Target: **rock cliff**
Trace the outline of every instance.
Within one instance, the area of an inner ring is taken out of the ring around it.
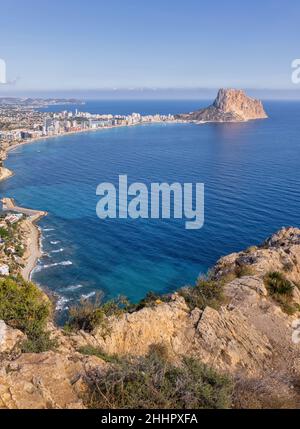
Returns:
[[[299,332],[300,320],[300,228],[283,228],[259,246],[226,256],[220,259],[212,270],[211,279],[220,283],[224,289],[225,298],[220,308],[191,308],[180,294],[176,293],[166,302],[159,301],[138,311],[110,317],[104,331],[99,327],[91,333],[81,331],[75,334],[66,335],[54,326],[48,327],[59,344],[56,352],[37,354],[25,354],[17,351],[22,336],[20,332],[5,328],[4,324],[0,324],[0,349],[2,358],[0,362],[0,408],[84,408],[82,397],[90,369],[97,368],[103,370],[107,364],[99,358],[83,356],[80,352],[82,347],[91,346],[109,355],[145,355],[152,344],[165,344],[174,363],[179,362],[182,356],[191,356],[222,372],[231,374],[238,386],[236,402],[243,408],[249,406],[245,398],[252,394],[252,407],[254,398],[266,404],[270,398],[281,406],[300,407],[300,338]],[[272,294],[265,278],[273,272],[282,273],[288,285],[293,285],[293,292],[289,297],[289,305],[293,307],[293,312],[286,312],[277,294]]]
[[[220,89],[216,99],[212,105],[207,108],[188,114],[177,115],[177,119],[188,120],[198,122],[242,122],[250,120],[268,118],[261,101],[248,97],[243,90],[227,89]]]

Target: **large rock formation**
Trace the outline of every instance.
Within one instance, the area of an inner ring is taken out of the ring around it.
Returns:
[[[200,122],[240,122],[257,119],[265,119],[267,116],[261,101],[248,97],[243,90],[227,89],[220,89],[216,99],[213,104],[207,108],[192,113],[179,115],[176,117],[179,119]]]

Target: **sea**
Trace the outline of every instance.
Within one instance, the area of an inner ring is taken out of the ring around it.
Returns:
[[[168,293],[186,285],[193,285],[199,276],[206,273],[221,256],[259,244],[282,226],[300,226],[300,102],[264,101],[270,119],[234,124],[154,124],[110,129],[53,138],[22,146],[9,153],[5,166],[14,171],[14,176],[0,185],[0,196],[13,197],[18,205],[47,211],[48,215],[39,222],[43,254],[32,275],[32,279],[42,287],[52,291],[57,298],[57,318],[62,319],[68,308],[83,298],[91,298],[101,292],[106,300],[122,295],[136,303],[149,292]],[[103,182],[117,184],[119,175],[128,175],[128,183],[141,182],[149,186],[153,182],[205,183],[205,224],[200,230],[185,230],[185,219],[101,220],[96,216],[96,206],[99,198],[96,194],[97,186]],[[190,112],[209,104],[209,100],[121,100],[87,101],[85,105],[51,106],[48,111],[78,110],[96,113],[129,114],[133,112],[144,114]]]

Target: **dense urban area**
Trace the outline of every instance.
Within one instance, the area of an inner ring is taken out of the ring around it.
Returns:
[[[176,120],[173,115],[159,115],[161,114],[143,116],[138,113],[133,113],[129,115],[93,114],[86,112],[77,111],[45,112],[38,110],[52,105],[81,104],[74,100],[64,100],[2,99],[0,102],[0,147],[1,151],[0,156],[1,161],[5,158],[5,152],[9,146],[35,139],[85,131],[122,126],[130,126],[144,123],[159,122],[168,122]]]

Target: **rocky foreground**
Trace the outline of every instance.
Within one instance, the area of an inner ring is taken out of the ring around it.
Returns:
[[[196,111],[192,113],[177,115],[177,119],[193,121],[198,123],[209,122],[243,122],[258,119],[264,119],[268,117],[264,109],[262,102],[247,96],[244,91],[233,89],[220,89],[216,99],[212,105],[207,108]]]
[[[191,356],[226,374],[230,374],[235,382],[234,406],[242,408],[264,408],[268,407],[291,408],[300,408],[300,337],[298,329],[300,325],[300,228],[285,228],[268,239],[263,245],[224,257],[216,264],[210,275],[211,281],[220,282],[224,291],[224,298],[220,306],[207,306],[202,309],[188,305],[182,294],[176,293],[166,303],[159,299],[151,305],[135,312],[110,317],[104,331],[103,325],[90,333],[81,332],[66,334],[49,322],[52,337],[58,341],[58,350],[39,354],[20,353],[19,345],[24,337],[23,333],[7,326],[4,322],[0,322],[0,408],[85,408],[83,397],[91,371],[105,371],[108,363],[98,357],[84,355],[79,352],[83,347],[90,346],[101,350],[108,355],[145,355],[152,344],[163,344],[168,350],[170,357],[175,364],[184,356]],[[279,272],[286,280],[283,286],[293,286],[288,297],[279,293],[273,294],[265,279]]]

